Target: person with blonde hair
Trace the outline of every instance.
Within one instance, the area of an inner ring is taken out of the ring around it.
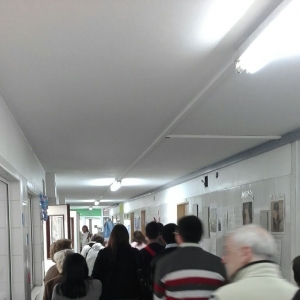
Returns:
[[[53,262],[55,262],[53,258],[55,253],[62,250],[68,249],[72,249],[71,247],[72,241],[68,239],[60,239],[50,245],[50,258],[51,258]],[[59,272],[57,268],[56,264],[51,267],[50,267],[45,276],[44,281],[45,282],[46,282],[52,279],[58,275],[59,275]]]
[[[54,254],[53,259],[56,263],[56,267],[57,267],[59,273],[57,276],[50,280],[46,282],[44,290],[44,293],[43,300],[51,300],[54,286],[60,282],[61,282],[62,278],[63,278],[62,274],[63,266],[64,261],[66,256],[75,252],[69,249],[65,249],[57,252]]]

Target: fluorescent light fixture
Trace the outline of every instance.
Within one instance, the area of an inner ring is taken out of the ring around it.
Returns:
[[[89,208],[90,212],[93,208],[91,205]]]
[[[116,191],[120,188],[122,184],[121,185],[121,181],[114,181],[110,187],[111,192],[112,191]]]
[[[126,178],[122,179],[122,186],[138,186],[147,184],[147,181],[143,179],[137,178]]]
[[[100,179],[96,179],[89,182],[89,185],[96,186],[108,186],[112,184],[114,182],[115,178],[98,178]]]
[[[254,2],[254,0],[215,0],[213,1],[206,1],[207,10],[204,16],[203,22],[202,29],[200,29],[200,35],[204,41],[208,43],[215,44],[221,40],[235,25],[245,14],[247,12]]]
[[[180,139],[254,139],[273,140],[277,140],[281,139],[281,136],[254,136],[250,135],[246,136],[236,136],[218,135],[170,135],[165,137],[171,139],[175,138]]]
[[[266,21],[263,26],[267,24],[264,29],[240,57],[236,63],[236,69],[239,74],[246,70],[247,73],[254,73],[273,61],[286,57],[291,57],[300,54],[300,40],[299,36],[300,20],[299,14],[300,10],[300,0],[291,0],[285,2],[273,13]]]

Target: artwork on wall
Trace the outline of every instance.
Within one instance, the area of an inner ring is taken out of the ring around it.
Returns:
[[[215,202],[214,204],[210,204],[209,211],[209,226],[210,234],[216,234],[217,230],[217,212],[217,205]]]
[[[243,192],[241,197],[243,205],[242,209],[242,213],[243,225],[253,224],[253,199],[254,199],[252,191],[245,191]]]
[[[271,221],[271,232],[278,233],[283,233],[284,231],[284,197],[280,197],[273,201],[272,200],[270,205]]]

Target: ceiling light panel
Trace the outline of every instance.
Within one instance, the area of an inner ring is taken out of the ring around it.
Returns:
[[[110,186],[115,180],[115,178],[98,178],[100,179],[91,180],[89,183],[89,185],[94,186]]]

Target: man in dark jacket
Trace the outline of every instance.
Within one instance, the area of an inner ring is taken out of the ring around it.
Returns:
[[[150,277],[150,264],[154,256],[161,251],[164,250],[164,246],[158,243],[158,239],[160,235],[159,228],[158,224],[155,222],[151,222],[147,224],[146,229],[146,236],[148,241],[148,245],[140,251],[141,256],[145,274],[145,278],[146,282],[149,287],[149,297],[146,298],[148,299],[152,299],[152,289]]]
[[[170,253],[177,249],[178,246],[175,239],[175,233],[177,229],[177,225],[173,223],[170,223],[163,226],[162,233],[162,239],[165,244],[166,244],[165,249],[156,254],[153,258],[150,265],[151,270],[150,279],[151,277],[151,282],[153,282],[155,270],[156,265],[158,261]]]

